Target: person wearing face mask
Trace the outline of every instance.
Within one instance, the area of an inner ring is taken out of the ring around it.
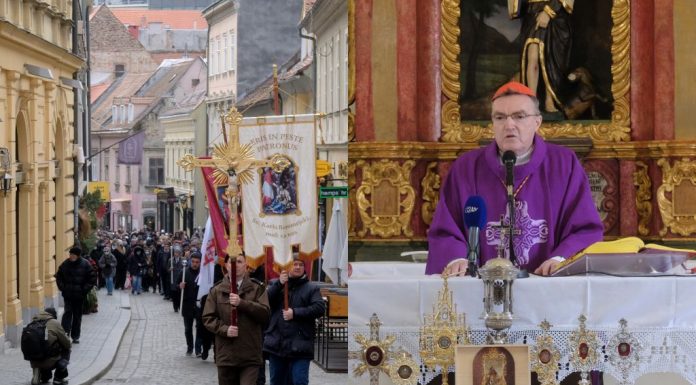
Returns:
[[[299,258],[299,254],[294,252],[291,271],[283,271],[278,279],[273,281],[268,287],[268,295],[271,307],[271,320],[264,336],[264,352],[268,354],[270,369],[270,385],[304,385],[308,384],[309,365],[314,356],[315,321],[325,313],[325,305],[318,286],[310,282],[305,271],[305,262]],[[284,286],[287,282],[288,288],[288,301],[286,310],[284,298]]]
[[[109,243],[109,245],[106,245],[102,252],[102,255],[98,262],[102,275],[104,279],[107,290],[108,295],[113,295],[114,285],[114,278],[116,270],[117,265],[117,261],[116,257],[112,254],[112,250]]]
[[[479,237],[480,252],[479,261],[481,266],[488,260],[496,257],[498,245],[507,241],[505,236],[501,237],[501,215],[505,226],[509,221],[508,194],[513,195],[515,235],[513,239],[513,250],[519,267],[536,274],[548,275],[557,269],[559,263],[594,243],[603,240],[603,226],[592,198],[587,175],[574,152],[564,147],[545,142],[537,133],[542,122],[538,101],[533,91],[521,83],[511,82],[499,87],[492,99],[492,122],[494,141],[489,145],[463,154],[452,164],[440,192],[440,198],[428,233],[429,251],[425,274],[464,275],[468,269],[467,242],[468,231],[464,222],[464,206],[468,198],[474,196],[483,197],[488,215],[485,229],[481,229]],[[513,170],[513,184],[510,194],[507,189],[506,169],[502,160],[504,152],[512,151],[516,158]]]

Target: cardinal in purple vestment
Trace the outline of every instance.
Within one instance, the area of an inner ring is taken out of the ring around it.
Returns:
[[[499,244],[505,241],[507,254],[507,234],[500,230],[510,221],[505,180],[506,174],[501,158],[504,151],[514,151],[518,160],[513,168],[514,214],[515,234],[513,238],[514,253],[520,267],[537,274],[547,275],[554,271],[559,263],[590,245],[603,239],[603,226],[591,196],[588,179],[574,152],[564,147],[545,142],[537,133],[542,121],[536,97],[530,89],[520,83],[510,82],[501,87],[493,97],[492,118],[495,141],[488,146],[465,153],[453,163],[440,192],[440,199],[428,234],[429,252],[425,274],[463,274],[467,271],[468,231],[464,222],[464,206],[468,197],[478,195],[485,201],[488,217],[485,229],[481,229],[479,236],[480,253],[479,264],[496,257]]]

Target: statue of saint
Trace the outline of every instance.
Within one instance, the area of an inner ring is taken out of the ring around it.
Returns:
[[[573,10],[574,0],[508,0],[508,9],[511,19],[520,18],[522,22],[521,33],[521,40],[522,44],[520,76],[522,82],[535,92],[542,105],[543,110],[551,113],[559,111],[563,106],[560,98],[559,91],[568,74],[572,39],[571,15]]]
[[[499,375],[495,369],[491,366],[488,372],[484,377],[482,382],[481,385],[506,385],[506,381],[505,380],[504,375]]]

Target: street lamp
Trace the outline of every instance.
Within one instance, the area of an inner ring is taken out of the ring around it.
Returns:
[[[0,174],[2,177],[0,188],[2,189],[4,195],[6,196],[8,191],[11,189],[11,185],[12,177],[10,173],[10,160],[9,149],[2,147],[0,147]]]

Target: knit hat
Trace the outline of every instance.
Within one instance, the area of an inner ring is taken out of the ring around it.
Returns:
[[[69,254],[74,255],[80,256],[82,255],[82,251],[80,247],[74,246],[69,250]]]
[[[55,319],[57,319],[57,313],[55,309],[56,308],[50,307],[46,308],[45,307],[44,311],[50,314]]]

